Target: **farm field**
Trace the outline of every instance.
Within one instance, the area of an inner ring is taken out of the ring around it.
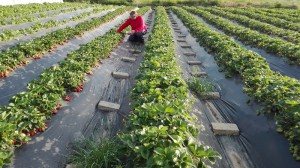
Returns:
[[[178,6],[140,6],[76,3],[46,3],[10,6],[0,6],[0,114],[0,167],[66,167],[73,165],[81,167],[199,167],[250,168],[254,167],[291,168],[300,168],[300,9],[226,7],[182,5]],[[143,18],[148,28],[144,46],[128,42],[127,28],[121,33],[117,33],[117,29],[129,16],[131,10],[136,10]],[[235,124],[239,130],[234,135],[218,133],[213,127],[214,123]],[[106,102],[115,104],[104,110],[101,104]]]

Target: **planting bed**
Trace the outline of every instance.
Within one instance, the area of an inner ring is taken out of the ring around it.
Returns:
[[[285,165],[289,165],[289,167],[296,167],[300,164],[292,158],[288,150],[288,145],[286,141],[284,141],[284,137],[276,132],[276,126],[271,116],[267,114],[264,117],[263,115],[257,116],[256,111],[262,108],[254,101],[249,104],[246,103],[250,98],[242,92],[244,85],[239,75],[231,79],[224,79],[224,75],[218,71],[219,67],[214,62],[213,57],[217,60],[220,58],[220,55],[214,53],[209,46],[203,39],[205,39],[203,36],[209,33],[213,33],[213,31],[208,31],[206,30],[206,26],[198,24],[195,19],[187,18],[183,18],[185,12],[180,11],[182,21],[191,29],[188,31],[192,32],[193,36],[197,37],[200,45],[203,45],[213,56],[211,55],[205,52],[203,48],[195,47],[200,55],[205,68],[209,78],[210,78],[218,83],[222,91],[221,101],[213,101],[213,105],[217,107],[218,110],[227,122],[233,122],[237,124],[241,132],[241,136],[237,139],[243,148],[242,149],[249,155],[250,161],[254,166],[261,167],[284,167]],[[222,68],[225,62],[225,61],[221,63],[217,62]],[[211,109],[211,104],[206,109]],[[197,44],[193,38],[192,41]],[[204,60],[207,60],[206,65]],[[205,111],[205,108],[200,108]],[[195,28],[196,24],[198,29]],[[187,22],[188,19],[191,22]],[[199,41],[201,37],[202,41]],[[272,148],[272,152],[269,151]],[[273,159],[277,157],[279,159]],[[276,146],[276,148],[272,147]]]
[[[107,23],[99,28],[92,31],[85,32],[81,37],[70,39],[68,43],[58,47],[57,49],[50,53],[45,53],[45,55],[40,59],[35,60],[31,60],[27,66],[20,67],[13,72],[6,78],[0,79],[0,85],[1,83],[0,92],[2,93],[0,97],[0,105],[6,105],[11,98],[11,97],[20,92],[25,90],[28,82],[38,77],[39,74],[43,72],[45,68],[49,68],[53,65],[63,60],[67,55],[69,53],[79,48],[81,44],[84,44],[93,40],[96,36],[103,35],[107,31],[118,24],[121,20],[126,18],[127,13],[119,17],[113,22]]]
[[[111,52],[110,48],[117,45],[122,38],[113,28],[114,26],[129,15],[127,13],[113,21],[98,28],[91,32],[86,33],[82,38],[87,38],[86,42],[91,41],[94,36],[103,35],[103,40],[101,36],[87,46],[91,46],[96,45],[92,55],[103,58],[101,66],[90,72],[85,72],[93,75],[88,77],[87,76],[83,89],[80,93],[73,93],[69,94],[71,99],[70,103],[62,104],[62,109],[57,111],[57,115],[49,122],[47,122],[49,127],[43,134],[35,136],[32,141],[16,150],[15,155],[15,161],[12,166],[15,167],[21,167],[31,159],[31,167],[50,167],[52,166],[59,167],[64,165],[68,151],[68,145],[76,139],[84,135],[90,135],[95,132],[99,131],[97,125],[111,120],[106,119],[113,116],[103,116],[97,108],[97,104],[100,100],[111,101],[122,101],[127,93],[128,95],[128,88],[130,87],[133,77],[128,80],[116,80],[111,76],[111,72],[123,70],[133,73],[137,68],[138,61],[135,63],[128,63],[121,61],[121,55],[124,56],[132,57],[132,54],[127,49],[136,47],[127,43],[123,43]],[[148,11],[150,8],[144,8],[139,12],[142,14]],[[83,45],[77,52],[84,52]],[[108,60],[103,59],[109,54],[111,56]],[[85,57],[92,56],[87,54],[79,56]],[[74,56],[76,60],[76,52],[72,52]],[[72,59],[70,54],[66,59]],[[116,115],[116,121],[120,116]],[[105,34],[108,30],[109,34]],[[114,129],[119,129],[119,126]],[[122,107],[121,110],[127,111],[123,109]],[[114,124],[118,124],[121,120],[119,122]]]
[[[299,45],[288,42],[285,41],[278,38],[271,38],[271,37],[267,35],[261,34],[259,32],[251,30],[235,24],[231,22],[215,16],[207,12],[200,8],[191,8],[187,7],[188,10],[202,17],[210,23],[221,29],[228,34],[232,35],[233,36],[239,40],[244,42],[245,43],[259,48],[263,48],[265,50],[270,53],[273,53],[279,56],[285,57],[299,64],[300,62],[300,53],[299,51],[300,47]]]
[[[201,49],[193,37],[189,33],[187,29],[179,19],[172,12],[170,16],[177,24],[180,30],[187,37],[183,38],[178,37],[179,34],[174,31],[174,35],[175,39],[186,40],[184,41],[193,47],[190,49],[180,47],[182,42],[177,42],[176,47],[178,59],[177,61],[183,71],[183,77],[187,82],[191,77],[191,73],[206,72],[207,74],[207,79],[217,83],[219,88],[215,90],[221,94],[221,100],[216,96],[217,101],[212,99],[208,100],[201,100],[195,96],[190,95],[196,100],[193,106],[192,112],[198,117],[197,125],[201,126],[200,127],[200,133],[198,139],[203,143],[207,145],[211,146],[219,152],[222,156],[222,160],[217,160],[215,167],[249,167],[249,168],[254,166],[252,161],[249,157],[249,154],[244,151],[245,150],[239,138],[238,137],[224,136],[215,136],[211,126],[212,122],[225,123],[234,121],[223,115],[228,115],[218,109],[218,105],[219,103],[215,104],[215,102],[219,102],[224,105],[223,101],[224,99],[223,95],[224,89],[219,85],[222,79],[222,73],[217,72],[220,79],[216,79],[216,75],[212,68],[216,68],[215,63],[210,60],[211,55],[207,54],[202,47]],[[187,62],[192,60],[195,61],[195,60],[203,62],[201,65],[188,65]],[[195,57],[187,56],[183,54],[187,52],[192,53],[197,53]],[[201,78],[206,78],[206,77],[198,77]]]
[[[74,153],[74,142],[91,137],[97,142],[105,138],[122,146],[114,160],[122,167],[178,167],[251,168],[255,167],[290,168],[300,168],[300,116],[300,72],[299,13],[292,10],[285,10],[208,7],[144,7],[136,8],[149,28],[145,38],[145,46],[127,42],[128,35],[116,33],[117,27],[129,16],[129,12],[135,8],[131,6],[112,6],[89,4],[67,3],[63,4],[37,4],[6,7],[0,7],[0,50],[0,167],[65,167],[70,164],[79,164],[71,157]]]
[[[7,74],[21,65],[25,65],[28,63],[28,59],[39,59],[47,52],[51,53],[52,51],[56,49],[58,45],[63,45],[71,39],[75,37],[80,37],[85,31],[93,29],[102,24],[111,20],[118,15],[133,7],[124,7],[108,13],[103,17],[97,17],[80,23],[73,27],[68,27],[61,29],[55,31],[38,38],[35,38],[27,42],[21,43],[14,47],[9,48],[1,52],[0,63],[0,77],[5,78],[9,75]]]
[[[36,32],[32,32],[31,36],[30,34],[18,36],[18,38],[16,38],[0,42],[0,49],[3,50],[8,49],[6,48],[12,47],[22,42],[26,42],[35,38],[43,36],[52,32],[56,30],[63,29],[67,27],[74,27],[79,23],[92,19],[92,18],[101,17],[106,14],[113,9],[109,10],[105,10],[102,12],[98,12],[100,13],[93,14],[87,17],[82,18],[84,19],[74,20],[70,21],[64,24],[58,25],[52,28],[47,28],[42,30],[37,30]]]
[[[243,48],[247,48],[246,49],[257,53],[266,59],[266,62],[268,62],[271,69],[282,74],[293,78],[300,79],[300,66],[299,64],[291,63],[291,61],[286,58],[279,57],[271,53],[266,52],[264,49],[258,48],[257,48],[246,43],[244,43],[240,41],[233,37],[231,37],[233,40]],[[208,23],[203,19],[197,15],[195,15],[198,20],[200,20],[206,25],[213,30],[217,32],[222,34],[226,34],[225,32]]]
[[[201,8],[208,11],[214,14],[218,15],[222,17],[231,19],[237,22],[254,30],[256,30],[266,34],[275,35],[280,37],[288,41],[298,44],[300,43],[300,33],[296,31],[279,28],[270,24],[258,21],[254,19],[252,19],[246,16],[242,16],[238,14],[234,14],[229,12],[223,11],[222,8]]]

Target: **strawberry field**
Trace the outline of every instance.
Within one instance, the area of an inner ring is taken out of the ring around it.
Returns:
[[[0,6],[0,129],[0,167],[68,167],[72,165],[80,167],[245,167],[297,168],[300,164],[300,11],[295,9],[245,8],[198,6],[130,6],[75,3],[47,3],[10,6]],[[118,34],[117,29],[128,17],[131,10],[136,10],[143,18],[148,28],[144,45],[127,42],[129,28]],[[217,124],[235,124],[238,133],[220,132],[213,126]],[[105,110],[101,105],[101,101],[110,104]],[[121,77],[114,75],[120,73]]]

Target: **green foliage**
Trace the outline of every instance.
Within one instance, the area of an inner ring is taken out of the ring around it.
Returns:
[[[92,4],[93,3],[108,4],[123,5],[129,5],[129,4],[128,0],[90,0]]]
[[[300,33],[296,31],[280,28],[267,23],[266,23],[249,18],[249,17],[237,14],[234,14],[230,12],[225,10],[227,8],[221,8],[216,7],[212,8],[202,8],[202,9],[210,12],[217,15],[233,20],[246,26],[254,30],[256,30],[263,33],[275,35],[281,37],[286,40],[295,44],[300,44]],[[300,21],[300,16],[299,18],[295,17],[292,17],[288,15],[284,15],[280,14],[270,15],[269,13],[265,12],[261,12],[261,10],[255,9],[244,9],[250,11],[254,13],[261,13],[261,15],[266,15],[274,17],[286,16],[287,17],[292,21],[298,22],[296,21]]]
[[[259,13],[255,13],[247,10],[236,8],[226,8],[226,11],[230,11],[232,13],[248,16],[249,17],[258,20],[275,25],[276,26],[287,29],[297,31],[299,31],[300,27],[300,24],[284,20],[285,19],[276,18],[268,16],[262,15]]]
[[[128,152],[129,157],[128,162],[128,167],[206,167],[208,163],[214,163],[216,158],[220,158],[219,154],[208,147],[205,147],[194,139],[198,134],[198,130],[194,123],[194,119],[190,116],[189,107],[188,89],[186,84],[181,77],[182,72],[176,61],[175,48],[173,42],[173,36],[171,32],[169,19],[165,10],[163,7],[157,7],[154,27],[150,39],[146,44],[145,60],[140,66],[138,75],[136,78],[136,84],[132,91],[131,95],[134,110],[131,112],[129,121],[127,121],[125,133],[119,135],[124,144],[126,144],[130,150]]]
[[[268,35],[262,34],[256,31],[235,24],[230,21],[223,19],[220,17],[213,15],[209,12],[205,11],[203,8],[199,7],[200,8],[190,7],[186,7],[184,8],[202,17],[210,23],[214,24],[216,27],[224,31],[224,32],[234,36],[237,39],[245,43],[245,44],[249,44],[253,46],[258,48],[262,48],[267,51],[267,52],[276,54],[280,56],[288,58],[292,61],[297,63],[300,64],[300,45],[294,44],[286,41],[279,38],[273,38]],[[298,27],[300,28],[300,24],[299,23]]]
[[[194,92],[199,96],[201,97],[202,92],[203,93],[215,91],[215,85],[211,82],[209,81],[205,78],[193,78],[189,79],[187,83],[190,89]]]
[[[139,5],[154,5],[158,6],[161,5],[183,5],[181,4],[190,5],[213,5],[211,6],[217,5],[221,5],[220,0],[65,0],[65,2],[78,2],[93,3],[108,4],[112,4],[121,5],[119,4],[126,5],[132,4]]]
[[[121,152],[125,150],[124,149],[120,142],[115,141],[117,140],[109,139],[103,139],[97,140],[90,138],[86,139],[84,139],[76,142],[74,145],[70,158],[70,162],[79,168],[85,168],[85,167],[89,168],[93,167],[98,168],[107,168],[116,167],[122,165],[121,160],[117,159],[119,158],[125,153]]]
[[[43,13],[40,13],[38,14],[34,17],[27,15],[18,17],[14,17],[9,19],[3,19],[3,22],[2,20],[1,25],[18,24],[27,22],[31,22],[42,18],[48,17],[52,17],[60,14],[63,13],[74,11],[81,9],[87,8],[88,7],[92,5],[82,4],[83,5],[77,4],[74,3],[73,5],[66,9],[62,8],[64,7],[68,7],[67,5],[63,6],[61,6],[61,9],[56,9],[59,11],[51,12],[53,13],[47,15]]]
[[[18,37],[18,36],[32,34],[46,28],[46,29],[58,26],[59,25],[66,24],[67,22],[74,21],[87,17],[91,15],[102,11],[111,8],[110,6],[101,6],[91,5],[88,7],[94,7],[93,11],[89,12],[84,12],[77,16],[76,16],[66,19],[59,21],[54,20],[50,20],[44,23],[40,22],[35,23],[30,26],[32,27],[16,30],[8,30],[4,29],[2,34],[1,32],[0,34],[0,41],[4,41]],[[79,8],[71,8],[67,10],[64,11],[66,12],[72,11],[76,10],[85,8],[83,7],[81,7]],[[22,20],[23,23],[23,21],[25,22],[29,20]],[[32,18],[36,18],[34,17],[29,17]]]
[[[29,16],[27,15],[32,14],[39,13],[39,17],[40,16],[44,17],[45,15],[42,13],[52,10],[56,10],[66,8],[72,8],[80,6],[85,7],[87,6],[87,4],[69,3],[45,3],[41,4],[37,3],[31,4],[33,3],[29,4],[12,5],[8,6],[0,6],[0,11],[1,11],[0,15],[0,19],[7,20],[5,19],[11,18],[12,20],[16,19],[21,21],[23,19],[21,18],[29,19]],[[30,19],[35,19],[34,17],[30,17]],[[6,24],[8,22],[2,22]]]
[[[296,9],[300,7],[300,4],[298,0],[287,0],[289,1],[283,0],[63,0],[66,2],[77,2],[94,3],[115,4],[124,4],[145,5],[165,5],[163,6],[172,5],[193,5],[214,6],[227,6],[242,7],[240,6],[246,7],[244,6],[250,7],[248,6],[256,7],[275,8],[279,8]]]
[[[119,8],[114,11],[108,12],[105,16],[93,18],[90,20],[85,21],[78,24],[74,27],[68,27],[54,31],[44,36],[31,40],[27,42],[20,43],[15,47],[9,48],[5,50],[0,53],[0,77],[4,77],[8,75],[9,70],[15,69],[19,65],[26,65],[26,58],[32,58],[37,59],[46,52],[50,52],[56,48],[60,44],[62,45],[70,39],[79,36],[83,33],[88,30],[94,29],[102,24],[111,20],[120,14],[132,8],[133,7],[122,7],[124,8]]]
[[[91,3],[106,4],[122,5],[129,5],[132,0],[64,0],[64,2],[71,2],[86,3]]]
[[[299,19],[300,13],[297,14],[295,11],[296,10],[288,10],[272,9],[266,9],[252,8],[248,8],[249,11],[254,12],[271,17],[279,18],[283,19],[287,21],[298,22],[300,22],[300,17]]]
[[[40,75],[38,80],[34,80],[29,83],[26,92],[22,92],[13,97],[9,102],[9,105],[0,107],[0,127],[1,131],[0,142],[0,153],[1,151],[0,163],[8,163],[12,155],[11,155],[14,146],[19,146],[29,141],[30,137],[36,133],[41,132],[47,128],[45,121],[51,118],[53,114],[56,114],[60,106],[59,103],[63,97],[65,99],[67,91],[74,91],[78,92],[78,88],[82,90],[83,86],[84,77],[98,62],[107,57],[110,53],[112,48],[118,45],[123,38],[121,34],[116,33],[116,29],[112,29],[104,35],[96,38],[91,42],[82,46],[76,51],[71,52],[68,56],[65,61],[59,63],[59,65],[49,69],[45,69],[45,72]],[[116,10],[105,16],[99,19],[95,19],[87,22],[88,24],[77,25],[73,31],[82,32],[100,25],[114,18],[120,14],[132,9],[132,7],[125,7]],[[29,52],[32,50],[26,45],[22,49]]]
[[[133,2],[137,4],[158,5],[170,6],[171,5],[202,5],[207,6],[212,5],[220,5],[220,0],[133,0]]]
[[[64,2],[71,2],[84,3],[89,3],[93,0],[64,0]]]
[[[299,118],[300,103],[299,99],[300,95],[300,83],[298,80],[273,72],[263,58],[258,54],[243,48],[232,40],[230,36],[218,33],[207,26],[193,15],[182,9],[175,7],[171,8],[190,30],[190,31],[197,39],[200,45],[214,52],[217,63],[229,72],[239,73],[245,82],[244,92],[253,97],[266,108],[261,112],[275,113],[277,117],[275,117],[278,122],[278,131],[282,132],[288,139],[290,143],[290,148],[294,157],[298,160],[300,160],[300,116]],[[223,20],[218,19],[219,23]]]

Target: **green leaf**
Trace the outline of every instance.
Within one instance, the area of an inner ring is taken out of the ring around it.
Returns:
[[[155,165],[159,166],[163,166],[164,164],[164,160],[165,158],[161,155],[156,155],[153,157],[153,161]]]
[[[156,149],[155,147],[154,152],[159,155],[163,155],[164,153],[164,149],[159,147],[157,148]]]
[[[165,110],[166,113],[173,113],[177,111],[175,109],[171,107],[167,107]]]

